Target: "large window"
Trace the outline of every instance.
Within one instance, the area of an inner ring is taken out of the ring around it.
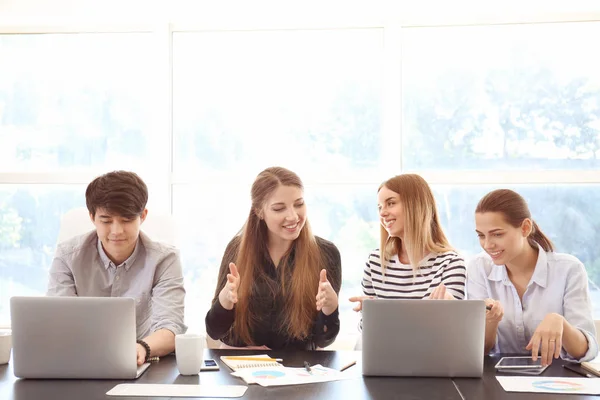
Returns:
[[[589,43],[583,38],[600,36],[600,23],[570,23],[524,25],[415,28],[403,30],[403,145],[404,167],[411,170],[434,169],[467,169],[471,170],[518,169],[538,170],[557,169],[600,169],[600,60],[589,48]]]
[[[153,83],[157,77],[152,55],[152,36],[148,34],[104,34],[0,35],[0,160],[0,172],[28,171],[33,172],[63,171],[77,169],[94,169],[98,170],[124,168],[154,172],[161,166],[147,161],[154,158],[164,156],[159,141],[150,139],[161,132],[154,131],[156,123],[154,116],[157,88]]]
[[[381,156],[382,140],[381,118],[383,77],[383,33],[381,29],[357,30],[274,31],[198,33],[175,33],[173,37],[174,171],[181,174],[190,171],[200,175],[247,172],[253,176],[268,165],[283,165],[300,172],[315,174],[339,175],[339,171],[380,167],[386,164]]]
[[[335,243],[342,254],[343,282],[340,303],[342,331],[354,334],[358,317],[347,298],[361,293],[362,272],[369,252],[378,246],[377,185],[400,172],[418,172],[432,183],[443,225],[453,245],[467,257],[481,251],[474,230],[474,207],[486,192],[499,187],[514,188],[527,198],[536,221],[561,252],[574,254],[585,263],[589,276],[596,316],[600,316],[600,253],[597,249],[600,216],[595,207],[600,191],[600,63],[587,39],[600,36],[600,22],[404,27],[375,24],[285,29],[271,27],[233,30],[189,29],[167,24],[153,32],[5,34],[0,33],[0,326],[9,322],[8,299],[14,295],[44,294],[62,212],[84,205],[84,186],[96,175],[119,168],[138,171],[151,187],[150,212],[172,213],[177,223],[187,292],[186,321],[192,331],[204,330],[204,317],[213,297],[219,268],[226,245],[241,228],[250,208],[250,186],[255,176],[264,168],[278,164],[297,172],[304,181],[309,219],[315,234]]]

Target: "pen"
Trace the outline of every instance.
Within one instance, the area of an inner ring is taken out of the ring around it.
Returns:
[[[340,372],[344,371],[349,368],[356,364],[356,361],[353,361],[343,366],[340,370]]]
[[[304,361],[304,366],[307,372],[312,375],[312,372],[310,364],[306,361]]]
[[[591,374],[582,372],[568,365],[562,365],[562,367],[571,371],[579,375],[589,378],[593,378],[593,376]]]
[[[242,356],[226,356],[225,358],[229,360],[234,360],[255,361],[259,361],[278,362],[283,362],[283,359],[279,358],[260,357]]]

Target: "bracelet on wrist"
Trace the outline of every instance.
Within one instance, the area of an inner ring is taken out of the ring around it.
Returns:
[[[144,341],[142,340],[138,340],[135,342],[139,344],[144,348],[146,352],[145,359],[144,361],[147,362],[150,358],[151,350],[150,346]]]

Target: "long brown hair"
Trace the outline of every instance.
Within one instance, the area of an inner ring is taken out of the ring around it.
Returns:
[[[404,211],[404,243],[399,237],[390,237],[385,228],[380,224],[380,245],[383,271],[385,272],[385,262],[395,255],[400,253],[404,245],[411,265],[415,273],[418,271],[420,261],[424,251],[439,253],[453,250],[448,241],[439,222],[435,199],[427,182],[420,176],[416,174],[402,174],[389,179],[379,186],[378,192],[384,187],[398,194]]]
[[[508,224],[516,228],[520,228],[525,219],[530,219],[532,223],[532,230],[527,238],[530,246],[534,249],[538,249],[536,242],[547,252],[554,251],[554,247],[551,241],[541,230],[532,218],[527,204],[524,198],[514,191],[507,189],[499,189],[486,194],[479,202],[474,213],[496,212],[501,213]]]
[[[240,286],[238,290],[238,302],[235,308],[235,319],[232,332],[238,339],[247,344],[253,344],[251,332],[257,318],[250,304],[255,282],[264,272],[260,266],[264,258],[269,258],[268,243],[268,227],[259,215],[267,200],[279,186],[294,186],[303,190],[303,185],[299,177],[293,172],[281,167],[271,167],[261,172],[254,181],[251,191],[252,206],[245,224],[241,232],[241,241],[236,260],[236,265],[240,274]],[[324,264],[321,252],[307,219],[303,228],[289,250],[279,263],[282,290],[285,301],[285,318],[283,328],[291,338],[304,339],[310,334],[316,314],[315,296],[317,291],[320,270]],[[286,268],[292,267],[288,264],[289,256],[294,251],[294,268],[289,282],[285,282]]]

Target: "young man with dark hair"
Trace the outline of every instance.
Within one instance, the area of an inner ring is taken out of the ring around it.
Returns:
[[[147,186],[137,174],[124,171],[114,171],[96,178],[86,188],[86,202],[89,213],[96,230],[76,237],[59,244],[50,270],[48,296],[134,297],[136,301],[137,343],[137,362],[139,366],[151,357],[165,355],[175,350],[175,335],[185,332],[187,328],[184,324],[184,291],[182,270],[178,251],[172,246],[152,241],[139,229],[148,214],[146,207],[148,196]]]

